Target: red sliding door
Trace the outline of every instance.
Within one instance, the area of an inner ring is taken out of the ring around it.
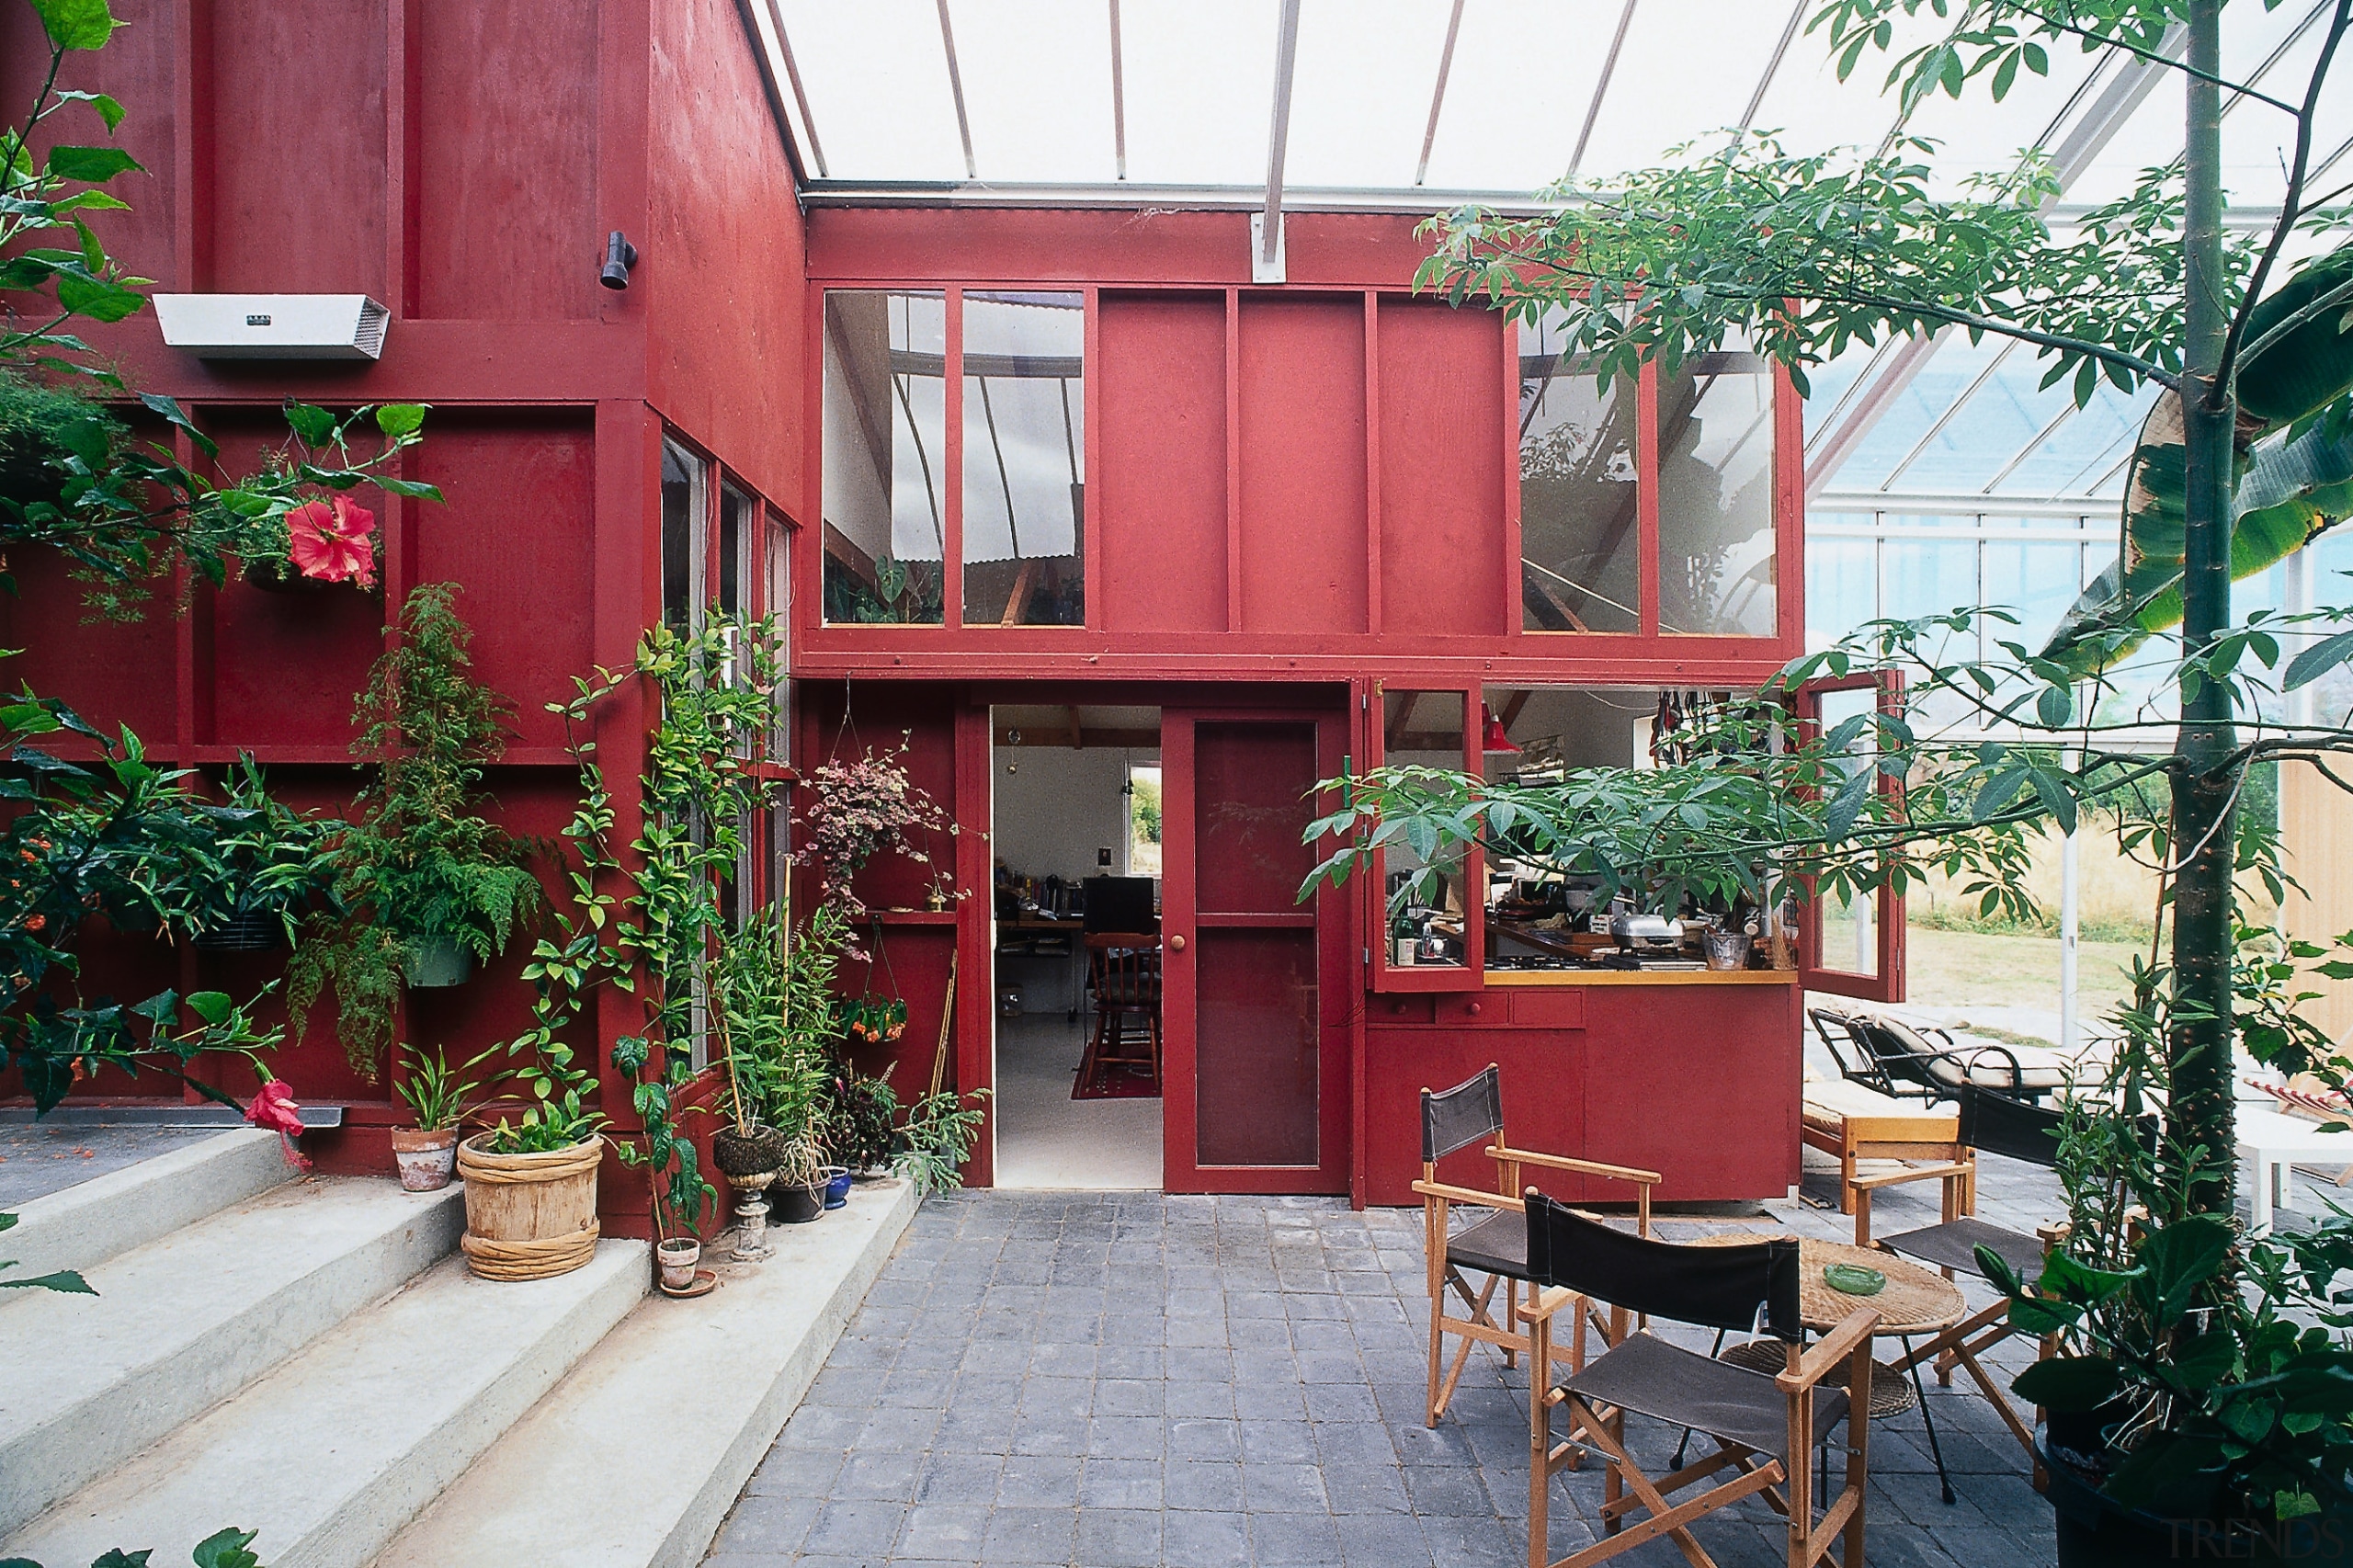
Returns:
[[[1351,999],[1347,901],[1325,889],[1302,904],[1295,895],[1317,857],[1301,839],[1315,811],[1314,782],[1340,772],[1345,722],[1340,713],[1211,711],[1164,710],[1164,1004],[1166,1063],[1164,1180],[1167,1191],[1344,1193],[1347,1188],[1348,1009]]]

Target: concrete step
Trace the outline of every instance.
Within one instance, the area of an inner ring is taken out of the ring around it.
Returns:
[[[0,1541],[0,1551],[57,1565],[86,1562],[111,1547],[153,1547],[157,1562],[187,1562],[195,1542],[228,1525],[260,1531],[251,1549],[274,1568],[361,1568],[430,1500],[460,1475],[642,1300],[652,1274],[646,1243],[606,1240],[587,1266],[555,1279],[497,1284],[473,1278],[457,1257],[445,1261],[386,1301],[358,1313],[219,1406],[81,1490],[28,1527]],[[627,1467],[599,1472],[573,1506],[626,1505],[635,1486]],[[726,1369],[703,1362],[691,1378],[661,1390],[661,1403],[690,1409]],[[622,1436],[631,1441],[653,1407],[630,1410]],[[556,1562],[563,1557],[531,1552],[516,1561]],[[534,1477],[526,1491],[541,1496],[548,1483]]]
[[[804,1393],[896,1244],[916,1208],[912,1187],[897,1180],[854,1187],[849,1206],[813,1224],[772,1229],[777,1256],[758,1264],[720,1266],[721,1289],[695,1301],[651,1297],[383,1551],[375,1568],[512,1568],[521,1562],[578,1568],[688,1568],[700,1562],[723,1518]]]
[[[0,1308],[0,1534],[6,1534],[222,1401],[450,1253],[463,1226],[462,1188],[418,1196],[379,1178],[324,1178],[278,1187],[85,1270],[97,1297],[11,1290]],[[278,1161],[277,1138],[262,1134],[267,1158]]]
[[[17,1206],[18,1223],[0,1238],[0,1257],[17,1261],[9,1276],[21,1278],[62,1269],[85,1270],[288,1181],[294,1173],[285,1161],[277,1134],[241,1128],[199,1141]]]

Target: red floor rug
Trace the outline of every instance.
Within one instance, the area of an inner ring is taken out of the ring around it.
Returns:
[[[1098,1069],[1092,1076],[1078,1077],[1074,1082],[1071,1098],[1074,1100],[1161,1097],[1162,1089],[1156,1074],[1118,1066]]]

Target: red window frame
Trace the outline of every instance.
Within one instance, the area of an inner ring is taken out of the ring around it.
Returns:
[[[1874,894],[1877,974],[1868,974],[1825,965],[1822,904],[1811,878],[1805,880],[1801,931],[1799,974],[1805,988],[1889,1004],[1902,1004],[1906,994],[1904,899],[1884,885]],[[1878,712],[1900,715],[1904,691],[1902,671],[1865,671],[1803,683],[1795,693],[1798,734],[1804,740],[1823,733],[1822,699],[1826,694],[1875,689]],[[1901,798],[1902,780],[1882,776],[1875,787],[1883,797]]]
[[[1365,880],[1367,903],[1365,930],[1371,939],[1371,989],[1377,993],[1456,993],[1479,991],[1484,988],[1484,851],[1474,846],[1466,850],[1463,865],[1464,922],[1464,960],[1461,965],[1396,966],[1388,936],[1386,850],[1375,850]],[[1472,678],[1399,679],[1400,691],[1456,694],[1463,699],[1462,768],[1472,777],[1483,778],[1483,758],[1479,749],[1483,734],[1482,683]],[[1363,721],[1361,749],[1370,768],[1383,766],[1386,760],[1384,709],[1387,679],[1375,677],[1362,694],[1359,711]]]

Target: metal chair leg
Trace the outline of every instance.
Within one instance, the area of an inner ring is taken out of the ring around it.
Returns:
[[[1941,1452],[1916,1360],[1912,1360],[1909,1369],[1920,1404],[1924,1426],[1940,1482],[1943,1502],[1949,1506],[1957,1504],[1957,1496],[1952,1487]],[[1911,1360],[1911,1345],[1909,1336],[1898,1335],[1899,1341],[1904,1346],[1907,1360]]]

